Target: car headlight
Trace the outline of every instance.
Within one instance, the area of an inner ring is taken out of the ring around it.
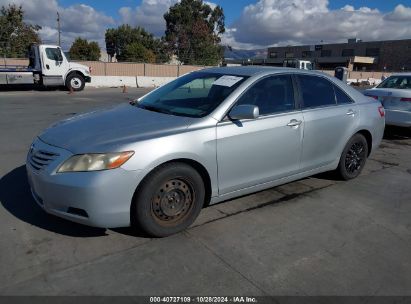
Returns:
[[[113,153],[95,154],[83,154],[75,155],[68,159],[61,165],[57,171],[58,173],[69,172],[74,172],[95,171],[113,169],[117,168],[124,164],[128,160],[129,160],[134,153],[133,151],[128,151],[126,152]]]

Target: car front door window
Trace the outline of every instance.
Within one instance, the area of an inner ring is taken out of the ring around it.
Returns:
[[[249,104],[258,106],[260,115],[268,115],[283,112],[291,111],[295,109],[294,96],[294,92],[291,75],[281,75],[279,76],[273,76],[262,79],[256,83],[241,96],[237,103],[237,105]]]

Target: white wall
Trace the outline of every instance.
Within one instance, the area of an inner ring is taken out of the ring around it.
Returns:
[[[158,87],[163,85],[175,79],[175,77],[157,77],[139,76],[135,77],[127,76],[91,76],[91,83],[85,84],[90,87],[120,87],[125,85],[127,87],[134,87],[149,88]]]

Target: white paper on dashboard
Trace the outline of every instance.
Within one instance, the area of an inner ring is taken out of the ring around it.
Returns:
[[[227,75],[225,75],[213,82],[213,85],[216,85],[230,87],[237,83],[238,82],[243,79],[243,77],[233,76]]]

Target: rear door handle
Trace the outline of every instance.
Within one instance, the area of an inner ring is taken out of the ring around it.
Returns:
[[[351,109],[347,111],[346,115],[353,116],[355,116],[356,112],[353,110]]]
[[[300,120],[292,119],[287,125],[287,126],[292,127],[299,127],[297,126],[301,125],[302,121]]]

